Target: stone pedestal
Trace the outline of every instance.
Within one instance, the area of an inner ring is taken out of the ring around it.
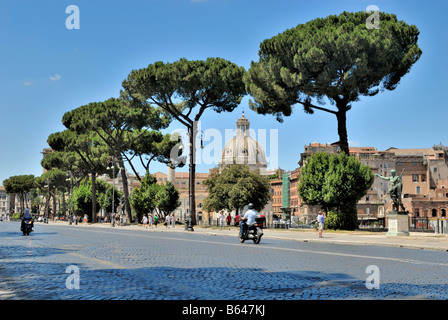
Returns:
[[[408,214],[405,212],[390,211],[387,216],[388,226],[388,231],[385,235],[392,236],[409,236],[409,221]]]

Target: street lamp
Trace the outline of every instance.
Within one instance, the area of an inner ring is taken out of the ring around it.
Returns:
[[[112,163],[112,167],[108,166],[107,169],[110,170],[112,169],[113,175],[112,179],[113,181],[112,196],[112,200],[111,217],[111,226],[114,227],[114,220],[113,222],[114,216],[114,198],[115,180],[115,159],[114,157],[110,163]]]
[[[43,186],[47,188],[48,188],[48,196],[46,202],[47,202],[46,207],[46,217],[44,219],[44,223],[48,223],[49,213],[50,197],[50,182],[48,178],[47,181],[47,185]]]
[[[73,220],[72,213],[72,184],[73,186],[72,179],[72,174],[70,170],[69,175],[70,173],[70,177],[66,178],[66,181],[70,181],[70,199],[69,216],[69,225],[73,224],[72,223],[72,218]]]

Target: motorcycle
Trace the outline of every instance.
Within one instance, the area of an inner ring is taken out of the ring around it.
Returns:
[[[26,236],[30,234],[33,230],[32,229],[32,225],[33,221],[29,219],[25,219],[27,220],[23,220],[23,224],[21,230],[22,231],[24,236]]]
[[[263,215],[258,215],[254,218],[256,222],[249,225],[248,225],[246,230],[242,232],[240,231],[239,235],[239,239],[240,243],[244,243],[245,240],[252,240],[256,244],[260,243],[261,239],[263,235],[263,224],[265,220],[265,216]]]

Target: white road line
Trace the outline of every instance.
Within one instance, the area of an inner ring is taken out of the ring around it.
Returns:
[[[375,256],[370,256],[364,255],[343,253],[302,249],[288,248],[277,247],[258,245],[252,245],[237,243],[227,243],[201,240],[167,237],[162,238],[168,240],[187,242],[201,243],[232,246],[241,247],[245,246],[248,248],[265,249],[280,250],[301,253],[317,254],[326,255],[345,257],[352,258],[358,258],[380,260],[399,262],[401,263],[420,264],[438,266],[448,267],[448,263],[430,262],[416,260],[410,259],[394,258]],[[156,236],[148,234],[148,235],[134,233],[132,236],[135,236],[147,238],[160,238]],[[89,229],[89,232],[94,232],[101,233],[110,234],[112,232]],[[78,230],[87,231],[80,229]]]

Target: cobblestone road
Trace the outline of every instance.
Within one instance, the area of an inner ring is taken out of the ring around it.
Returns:
[[[306,243],[265,238],[259,245],[249,243],[240,244],[237,239],[193,233],[157,232],[150,230],[134,230],[115,228],[89,228],[77,226],[36,224],[35,231],[28,238],[19,233],[19,224],[15,222],[0,223],[0,299],[7,300],[28,299],[51,300],[162,300],[166,299],[201,300],[256,300],[379,299],[448,299],[448,252],[383,247]],[[75,287],[77,273],[69,273],[75,269],[79,270],[79,289]],[[365,284],[379,284],[379,289],[369,289]],[[367,266],[374,266],[376,273],[366,272]]]

